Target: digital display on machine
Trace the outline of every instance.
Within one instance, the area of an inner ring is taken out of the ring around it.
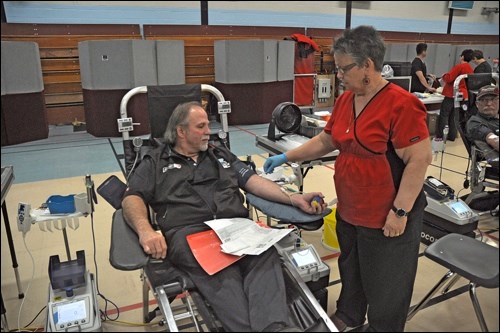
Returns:
[[[293,259],[296,266],[300,268],[303,267],[312,265],[314,266],[318,265],[318,259],[314,252],[310,249],[312,248],[308,248],[306,249],[291,253]]]
[[[456,213],[459,215],[464,214],[468,212],[468,207],[465,206],[462,202],[458,201],[457,201],[450,204],[450,208]]]
[[[436,179],[432,177],[428,178],[427,179],[427,180],[437,187],[442,186],[444,185],[439,181]]]
[[[392,76],[394,77],[387,78],[385,79],[399,86],[405,90],[408,91],[410,91],[411,87],[411,76]]]
[[[221,113],[230,113],[231,111],[231,105],[230,101],[221,101],[223,102],[218,102],[218,112]]]
[[[77,321],[83,319],[87,317],[85,300],[81,300],[79,301],[62,304],[57,306],[57,323],[64,323]]]

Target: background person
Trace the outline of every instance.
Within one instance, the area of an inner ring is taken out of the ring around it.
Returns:
[[[424,61],[427,55],[427,43],[419,43],[416,47],[417,57],[412,61],[411,72],[411,79],[412,77],[411,86],[411,92],[418,92],[423,93],[427,91],[433,93],[437,90],[429,84],[427,80],[427,70],[426,65]],[[432,79],[433,83],[436,79],[435,75],[429,73],[429,77]]]
[[[170,118],[165,133],[166,144],[148,153],[129,179],[129,185],[122,202],[124,218],[136,231],[144,251],[154,258],[167,258],[178,268],[188,274],[202,295],[207,298],[226,331],[271,331],[290,330],[289,316],[283,274],[279,256],[274,246],[259,256],[248,255],[214,275],[208,275],[196,261],[186,241],[186,235],[210,229],[203,221],[223,218],[248,217],[248,210],[244,205],[240,188],[272,201],[291,204],[308,213],[321,213],[325,208],[325,204],[311,206],[313,197],[322,193],[312,193],[300,195],[287,195],[277,184],[258,176],[246,165],[227,149],[208,145],[210,132],[207,114],[199,103],[192,102],[178,105]],[[147,204],[155,211],[161,233],[155,232],[149,222]]]
[[[469,63],[472,59],[473,49],[467,49],[462,51],[460,58],[460,63],[456,65],[441,77],[441,79],[444,83],[442,94],[444,98],[441,104],[435,138],[438,141],[443,140],[443,130],[447,125],[449,128],[447,139],[452,141],[456,140],[457,130],[455,122],[456,112],[454,105],[454,96],[453,85],[456,78],[460,75],[473,73],[473,69]],[[468,99],[468,91],[464,80],[460,81],[459,89],[463,97],[463,101],[462,104],[465,104]]]
[[[336,149],[340,151],[335,163],[334,181],[338,200],[336,213],[337,223],[336,230],[341,252],[338,262],[342,286],[335,314],[330,317],[340,330],[362,325],[368,317],[369,331],[403,331],[412,295],[417,267],[423,215],[426,200],[422,189],[426,171],[432,157],[428,129],[426,123],[426,108],[417,97],[383,78],[381,74],[385,52],[385,45],[379,33],[372,26],[361,26],[344,32],[334,43],[333,53],[337,69],[337,76],[347,90],[337,99],[330,119],[322,132],[301,146],[282,154],[268,158],[263,166],[266,173],[287,161],[314,160]]]
[[[480,50],[474,50],[472,54],[472,61],[476,66],[474,69],[474,74],[488,73],[492,73],[492,68],[488,62],[484,59],[483,52]],[[469,113],[473,115],[477,113],[478,112],[477,103],[473,102],[471,99],[471,103]],[[495,86],[496,82],[492,77],[492,79],[491,83]]]
[[[476,66],[474,69],[474,73],[492,73],[492,68],[491,66],[484,58],[483,52],[480,50],[474,50],[472,54],[472,61]]]

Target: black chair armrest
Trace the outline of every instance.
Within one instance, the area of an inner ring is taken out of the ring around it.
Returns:
[[[110,252],[109,259],[112,266],[117,269],[122,270],[134,270],[142,268],[148,263],[149,258],[143,250],[136,233],[126,222],[123,217],[122,210],[118,209],[113,215]]]
[[[313,223],[323,219],[327,215],[333,211],[328,207],[322,214],[308,214],[297,208],[290,205],[274,202],[256,196],[247,192],[246,197],[247,203],[255,207],[266,215],[285,223],[296,224],[304,224]]]

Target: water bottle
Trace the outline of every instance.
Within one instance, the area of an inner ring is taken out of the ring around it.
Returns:
[[[443,143],[446,143],[447,138],[449,131],[449,126],[447,125],[446,124],[443,130]]]

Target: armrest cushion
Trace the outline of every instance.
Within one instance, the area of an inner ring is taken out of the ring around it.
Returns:
[[[144,252],[140,244],[136,233],[126,222],[123,217],[122,210],[118,209],[113,215],[110,250],[109,259],[112,266],[117,269],[122,270],[134,270],[142,268],[148,263],[149,257]]]
[[[279,220],[283,222],[292,224],[297,223],[303,224],[304,223],[310,223],[315,222],[321,219],[325,216],[331,213],[332,209],[328,208],[321,214],[308,214],[297,208],[290,205],[274,202],[256,196],[250,193],[246,194],[247,203],[255,207],[261,211],[265,214],[271,217]]]

